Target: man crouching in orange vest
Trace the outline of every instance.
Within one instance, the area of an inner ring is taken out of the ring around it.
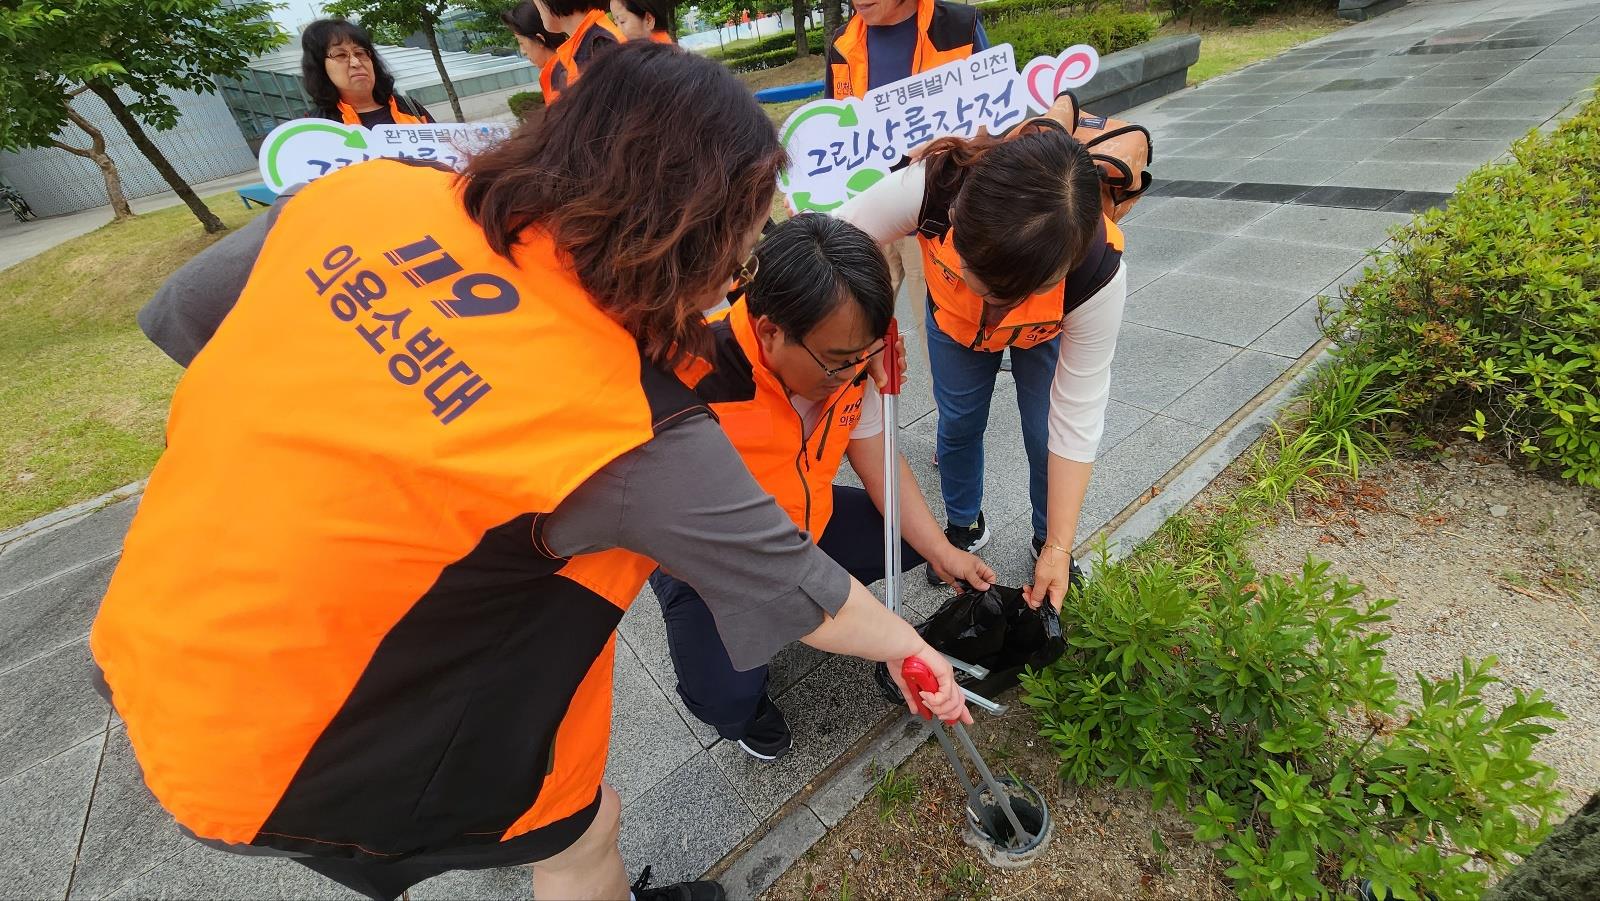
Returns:
[[[895,303],[888,268],[875,242],[864,232],[847,222],[818,214],[802,214],[770,231],[741,275],[747,293],[711,325],[716,346],[709,370],[687,375],[699,397],[715,411],[732,444],[758,482],[825,553],[864,585],[884,578],[882,506],[884,502],[883,406],[867,364],[883,350]],[[768,761],[788,753],[793,737],[782,712],[769,695],[767,666],[741,672],[731,663],[710,610],[693,587],[658,568],[649,581],[663,609],[680,695],[689,711],[754,757]],[[893,477],[901,479],[904,569],[926,562],[942,580],[986,589],[996,575],[980,558],[951,544],[933,517],[905,460]],[[847,457],[865,489],[832,484]]]

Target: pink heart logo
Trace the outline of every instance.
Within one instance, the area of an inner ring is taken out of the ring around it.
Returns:
[[[1087,45],[1074,45],[1055,57],[1040,56],[1034,59],[1024,69],[1025,84],[1036,108],[1041,111],[1048,110],[1060,92],[1080,87],[1092,79],[1098,69],[1099,57],[1095,49]]]

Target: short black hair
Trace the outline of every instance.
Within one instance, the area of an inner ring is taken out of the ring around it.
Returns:
[[[821,321],[849,298],[861,308],[875,337],[883,337],[894,314],[894,290],[889,268],[879,247],[868,234],[847,221],[818,213],[802,213],[771,229],[758,246],[759,269],[745,296],[750,315],[770,318],[791,340],[803,340]]]
[[[548,49],[553,50],[561,46],[566,40],[568,36],[564,33],[550,31],[544,27],[541,14],[533,0],[524,0],[513,8],[500,13],[501,20],[513,33],[541,43]]]
[[[545,5],[554,16],[568,16],[595,10],[603,11],[609,8],[609,0],[545,0]]]
[[[337,118],[341,98],[338,89],[327,74],[325,63],[329,48],[337,43],[352,42],[366,51],[370,58],[374,77],[373,101],[386,105],[394,94],[394,79],[379,56],[366,29],[359,25],[342,19],[319,19],[308,25],[302,34],[302,70],[304,87],[319,114]]]
[[[625,8],[635,15],[641,18],[648,13],[655,18],[655,31],[662,31],[667,32],[675,37],[674,6],[674,0],[621,0]]]

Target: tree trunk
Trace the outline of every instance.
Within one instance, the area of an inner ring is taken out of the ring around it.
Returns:
[[[87,135],[92,143],[88,150],[52,140],[51,144],[70,153],[92,160],[101,170],[105,183],[109,203],[114,212],[113,223],[120,222],[133,218],[134,214],[121,186],[120,176],[115,163],[105,152],[105,142],[103,133],[73,109],[69,101],[66,111],[69,120]]]
[[[793,24],[796,40],[797,59],[806,58],[811,54],[808,44],[805,21],[805,17],[808,6],[809,0],[792,0],[792,10]]]
[[[432,21],[424,23],[423,32],[432,55],[456,121],[466,122],[455,87],[450,79],[443,60]]]
[[[209,209],[151,140],[111,86],[98,80],[88,82],[89,90],[102,99],[135,145],[174,191],[185,203],[200,222],[207,233],[215,234],[227,231],[226,227],[213,211]]]
[[[825,34],[830,40],[843,24],[842,0],[823,0],[823,25]]]

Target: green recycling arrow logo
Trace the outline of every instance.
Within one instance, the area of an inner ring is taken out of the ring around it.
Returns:
[[[819,101],[802,108],[785,123],[782,141],[783,146],[787,149],[795,134],[802,125],[815,118],[833,117],[840,128],[856,127],[860,122],[854,104]],[[885,177],[888,173],[874,168],[866,168],[853,173],[846,182],[847,199],[860,193]],[[802,191],[791,194],[792,205],[799,211],[828,212],[841,206],[844,200],[827,203],[815,203],[810,192]],[[787,169],[779,175],[782,187],[786,194],[791,186]]]
[[[326,122],[307,122],[293,125],[276,134],[272,139],[265,152],[269,180],[276,191],[284,187],[283,180],[279,172],[278,159],[280,153],[289,140],[298,135],[311,132],[328,132],[342,137],[344,146],[358,150],[365,150],[368,145],[362,129],[358,126],[347,127]]]

